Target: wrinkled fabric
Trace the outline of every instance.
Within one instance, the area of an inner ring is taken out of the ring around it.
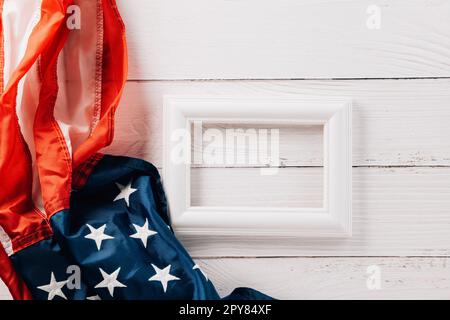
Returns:
[[[19,0],[0,0],[0,180],[0,277],[8,287],[14,299],[21,300],[35,299],[40,300],[67,299],[81,300],[138,299],[191,299],[200,300],[220,298],[211,282],[178,241],[170,226],[168,207],[158,172],[152,165],[141,160],[123,157],[103,156],[97,152],[112,143],[114,132],[114,118],[126,80],[128,67],[125,28],[114,0]],[[240,288],[225,299],[268,299],[270,298],[252,289]],[[81,28],[72,29],[67,26],[77,7],[82,11]]]
[[[113,138],[114,126],[114,113],[119,103],[127,75],[127,53],[124,27],[115,0],[0,0],[0,176],[2,183],[0,195],[0,258],[6,262],[0,264],[0,277],[7,285],[15,299],[27,299],[31,296],[21,278],[9,261],[8,257],[52,236],[51,217],[62,210],[70,208],[70,194],[73,186],[82,185],[88,176],[80,177],[81,170],[100,149],[110,144]],[[76,28],[69,27],[71,19],[77,19],[77,11],[81,24]]]
[[[194,262],[175,236],[170,226],[167,203],[158,171],[154,166],[142,160],[124,157],[105,156],[97,165],[83,188],[72,192],[71,208],[57,213],[50,221],[55,236],[38,243],[12,256],[13,263],[23,276],[34,298],[45,300],[49,298],[49,292],[38,288],[50,283],[52,272],[57,281],[64,281],[73,274],[69,271],[79,268],[81,279],[79,288],[69,289],[67,283],[61,290],[67,299],[85,299],[95,297],[102,300],[117,299],[183,299],[204,300],[219,299],[219,295],[211,282],[200,268]],[[106,288],[95,288],[103,279],[100,268],[109,275],[120,268],[117,279],[123,286],[115,288],[113,294]],[[162,269],[170,265],[170,274],[180,279],[168,282],[166,292],[159,281],[149,281],[156,273],[152,265]],[[240,288],[231,294],[227,299],[267,299],[268,297],[252,289]],[[85,237],[91,233],[88,224],[95,228],[106,226],[103,232],[114,239],[103,240],[99,250],[94,240]],[[146,247],[141,239],[130,237],[137,232],[134,225],[142,226],[147,222],[150,230],[157,233],[146,238]],[[113,200],[121,193],[117,185],[127,186],[130,182],[134,191],[129,198],[129,206],[125,199]],[[64,299],[61,295],[54,298]]]

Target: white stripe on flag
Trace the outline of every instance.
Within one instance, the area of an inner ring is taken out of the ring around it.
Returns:
[[[90,135],[100,113],[100,100],[102,65],[101,60],[103,52],[103,20],[103,15],[101,9],[101,0],[75,0],[74,4],[79,7],[81,28],[71,30],[69,37],[58,60],[58,83],[59,89],[54,112],[55,117],[65,137],[69,152],[73,153]]]

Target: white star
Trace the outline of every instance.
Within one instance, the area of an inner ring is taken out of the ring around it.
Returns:
[[[133,225],[136,230],[136,233],[132,235],[129,236],[133,238],[139,239],[143,242],[145,249],[147,246],[147,241],[150,236],[157,234],[158,233],[154,231],[149,229],[148,226],[148,220],[147,218],[143,226],[142,227],[138,225],[134,224]]]
[[[115,201],[114,202],[119,200],[124,199],[127,205],[128,208],[129,206],[129,201],[130,195],[138,190],[139,189],[131,188],[132,182],[131,180],[128,184],[129,185],[124,186],[119,183],[116,183],[116,185],[120,190],[120,192],[113,201]]]
[[[88,239],[94,240],[97,246],[97,249],[100,250],[102,243],[102,241],[110,239],[114,239],[114,237],[108,235],[104,233],[104,232],[106,228],[106,224],[105,224],[98,228],[97,229],[93,227],[89,224],[86,225],[90,230],[92,232],[84,237]]]
[[[95,295],[95,296],[86,297],[86,300],[97,301],[101,300],[100,296],[99,295]]]
[[[157,273],[148,280],[150,281],[160,281],[163,287],[164,292],[168,291],[167,290],[167,285],[169,281],[177,280],[181,280],[179,278],[170,274],[171,265],[169,265],[165,268],[164,269],[160,269],[154,265],[152,263],[152,267],[153,267],[155,271]]]
[[[57,282],[55,278],[53,271],[51,274],[51,279],[49,285],[39,286],[38,289],[48,292],[48,300],[53,300],[55,296],[58,296],[63,298],[67,300],[67,298],[64,294],[61,289],[66,285],[68,281],[63,281]]]
[[[209,280],[207,274],[196,264],[193,266],[193,270],[199,270],[203,275],[208,282]]]
[[[117,287],[125,287],[127,286],[123,284],[117,280],[118,275],[121,269],[120,267],[111,274],[107,274],[103,269],[99,268],[103,278],[103,281],[102,281],[94,287],[97,288],[108,288],[109,293],[113,298],[114,294],[114,289]]]

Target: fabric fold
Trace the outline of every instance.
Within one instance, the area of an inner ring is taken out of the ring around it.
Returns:
[[[0,0],[0,51],[0,176],[3,184],[0,191],[0,276],[17,300],[34,299],[41,300],[68,299],[73,300],[158,299],[215,300],[221,298],[207,275],[193,260],[175,235],[171,227],[168,206],[158,170],[151,164],[139,159],[102,155],[100,151],[111,143],[114,135],[114,118],[127,78],[127,51],[124,25],[114,0]],[[252,289],[240,288],[225,299],[267,299],[268,297]]]

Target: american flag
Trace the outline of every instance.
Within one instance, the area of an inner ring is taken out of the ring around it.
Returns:
[[[220,299],[219,295],[207,275],[192,259],[177,239],[170,225],[168,206],[157,169],[143,160],[124,157],[102,155],[99,151],[112,142],[114,127],[114,113],[119,103],[127,74],[127,56],[124,25],[114,0],[0,0],[1,23],[0,28],[0,229],[0,276],[16,299],[66,299],[89,300],[130,299]],[[234,291],[227,299],[264,299],[270,298],[252,289],[242,288]]]

